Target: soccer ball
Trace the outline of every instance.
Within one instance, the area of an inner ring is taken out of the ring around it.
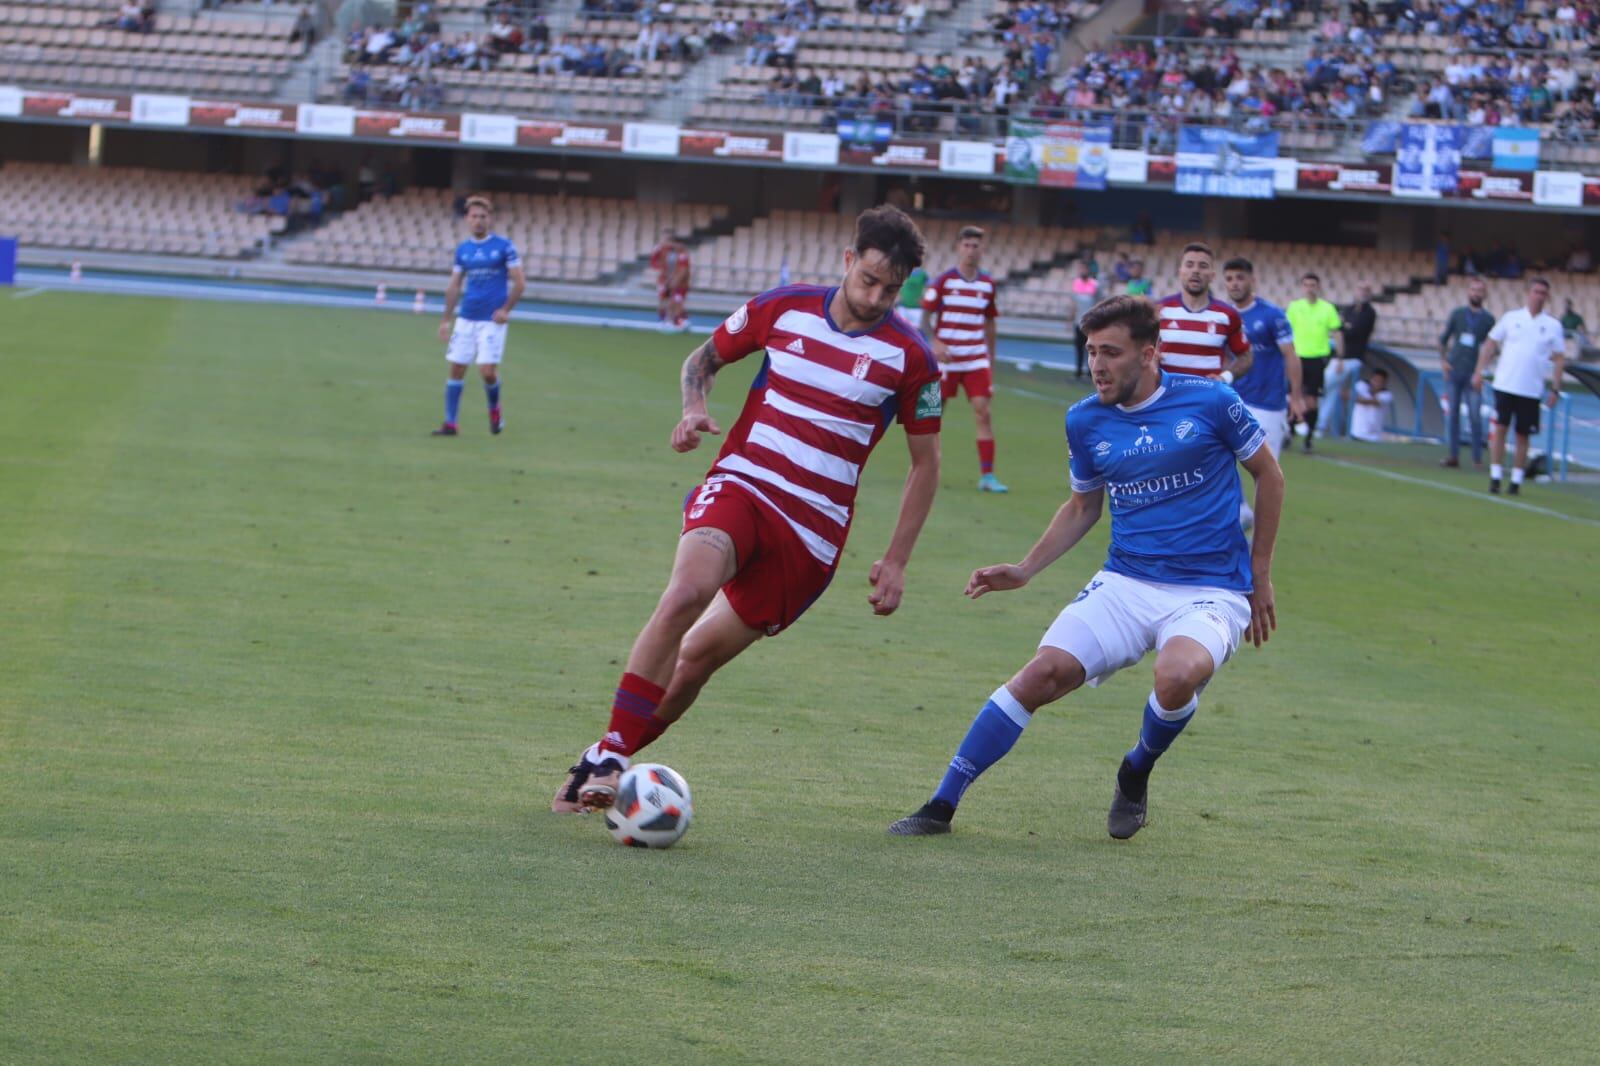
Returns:
[[[665,848],[672,846],[684,835],[692,819],[692,800],[687,782],[674,770],[661,764],[643,763],[632,766],[621,775],[614,804],[606,812],[605,821],[614,838],[620,843],[634,847]]]

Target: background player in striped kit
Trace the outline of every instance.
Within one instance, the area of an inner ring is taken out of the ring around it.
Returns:
[[[1179,268],[1180,291],[1161,300],[1159,304],[1159,356],[1161,370],[1217,378],[1229,385],[1249,368],[1252,356],[1241,318],[1232,307],[1212,296],[1211,285],[1215,275],[1213,250],[1204,243],[1195,242],[1187,245],[1181,254]]]
[[[990,411],[993,389],[992,362],[996,346],[996,321],[998,314],[993,279],[980,269],[985,236],[981,227],[966,226],[959,232],[957,244],[958,264],[930,282],[923,296],[924,330],[943,369],[943,399],[949,401],[965,388],[974,413],[980,469],[979,490],[1000,493],[1009,491],[995,476],[995,442]]]
[[[938,366],[922,336],[894,311],[902,283],[924,257],[923,241],[912,220],[891,206],[866,211],[858,218],[853,246],[844,253],[845,278],[836,289],[797,284],[772,290],[739,307],[685,363],[682,374],[683,416],[671,435],[672,447],[681,452],[697,448],[702,434],[722,432],[705,407],[712,380],[722,367],[755,352],[765,352],[741,414],[707,477],[684,501],[684,525],[669,583],[629,655],[604,737],[582,754],[553,798],[552,810],[571,814],[610,806],[629,758],[664,732],[693,702],[711,675],[764,635],[774,635],[798,619],[831,581],[849,529],[861,468],[894,419],[904,425],[912,463],[887,551],[870,569],[871,605],[877,615],[893,614],[902,596],[906,566],[937,489],[942,405]]]

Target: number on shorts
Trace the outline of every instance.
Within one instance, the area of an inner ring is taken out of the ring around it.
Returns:
[[[721,481],[706,483],[697,495],[692,504],[688,516],[690,520],[699,520],[724,486]]]
[[[1104,583],[1099,580],[1093,580],[1078,594],[1072,602],[1077,603],[1087,598],[1089,594],[1100,587]]]

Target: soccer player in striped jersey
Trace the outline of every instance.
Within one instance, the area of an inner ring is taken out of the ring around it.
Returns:
[[[1213,250],[1204,243],[1194,242],[1185,246],[1180,258],[1179,271],[1180,291],[1161,300],[1159,304],[1159,356],[1162,370],[1217,378],[1229,385],[1250,367],[1251,349],[1240,315],[1233,307],[1212,297],[1211,288],[1215,273]]]
[[[763,357],[739,417],[706,478],[685,498],[683,528],[668,585],[632,649],[611,707],[609,726],[602,739],[583,752],[552,800],[555,812],[580,813],[612,805],[619,776],[630,760],[685,712],[713,673],[762,637],[776,634],[796,621],[832,580],[851,522],[861,468],[893,421],[902,423],[912,460],[888,549],[870,569],[868,602],[877,616],[891,615],[902,601],[906,565],[937,489],[942,402],[939,367],[922,336],[895,312],[901,285],[923,258],[925,245],[914,223],[901,211],[885,205],[858,216],[853,244],[844,254],[845,277],[836,288],[794,284],[764,293],[738,308],[685,363],[682,372],[683,415],[670,437],[674,450],[687,453],[720,428],[707,412],[707,393],[721,368],[758,351]]]
[[[995,442],[991,417],[992,361],[996,348],[996,322],[998,314],[994,280],[980,269],[985,233],[980,227],[966,226],[959,232],[957,246],[958,264],[930,282],[923,295],[924,331],[931,339],[933,352],[943,369],[943,400],[948,401],[965,388],[974,413],[980,469],[979,490],[998,493],[1009,491],[994,473]]]

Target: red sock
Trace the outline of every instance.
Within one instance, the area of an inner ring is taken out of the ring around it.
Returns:
[[[630,757],[664,733],[670,723],[657,719],[654,713],[665,695],[665,689],[633,673],[624,673],[615,694],[608,732],[599,745],[601,753],[611,752]]]
[[[995,443],[993,439],[977,441],[977,448],[980,461],[980,468],[982,473],[989,474],[994,471]]]

